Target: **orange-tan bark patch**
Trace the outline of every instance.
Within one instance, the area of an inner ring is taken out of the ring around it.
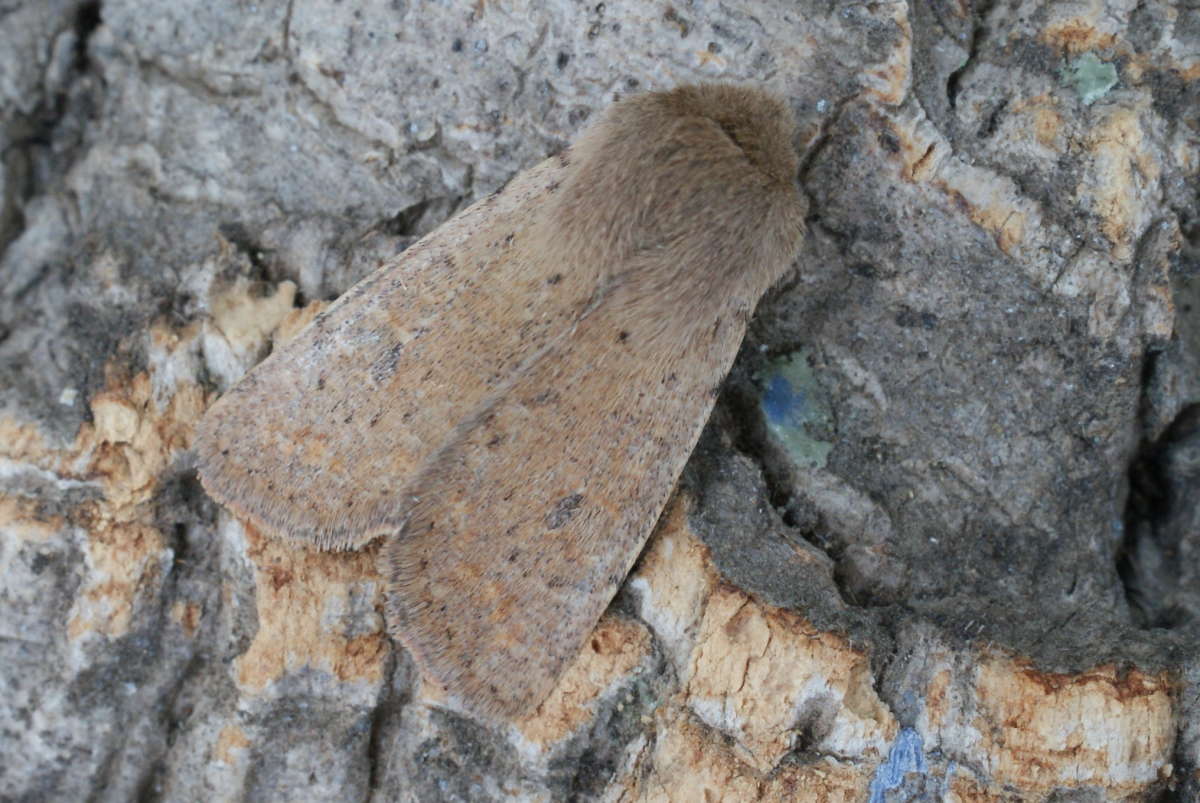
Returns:
[[[528,717],[516,724],[517,730],[526,741],[544,748],[560,742],[574,733],[594,715],[596,700],[642,666],[650,655],[652,646],[650,634],[642,623],[615,615],[606,615],[599,622],[577,657],[568,667],[547,699]]]
[[[211,322],[236,352],[245,353],[258,350],[284,321],[292,314],[297,285],[287,280],[271,288],[240,277],[232,285],[212,298],[210,304]]]
[[[190,447],[194,427],[206,407],[206,396],[198,385],[190,381],[179,381],[161,409],[155,400],[151,377],[144,371],[127,382],[112,383],[91,400],[93,422],[82,425],[74,448],[77,454],[91,456],[89,476],[100,481],[104,491],[105,515],[116,519],[128,519],[137,515],[135,507],[149,501],[158,487],[159,478],[177,453]]]
[[[1114,259],[1125,260],[1131,256],[1145,212],[1142,196],[1148,189],[1155,187],[1161,173],[1153,156],[1146,147],[1137,109],[1119,108],[1108,112],[1092,131],[1086,143],[1092,155],[1092,168],[1078,191],[1081,198],[1089,199],[1093,210],[1100,217],[1100,227],[1112,246]]]
[[[1169,764],[1175,737],[1170,680],[1163,674],[1147,674],[1135,669],[1123,673],[1108,665],[1075,675],[1046,673],[1004,657],[983,657],[976,670],[975,681],[978,709],[974,723],[980,735],[978,746],[981,762],[996,782],[1043,794],[1056,788],[1097,785],[1113,796],[1137,795],[1158,779],[1163,767]]]
[[[351,594],[371,594],[376,607],[381,607],[381,579],[376,566],[377,544],[357,552],[321,553],[272,540],[246,525],[247,556],[253,567],[259,628],[247,651],[236,659],[234,668],[237,685],[248,692],[257,692],[289,673],[306,666],[326,670],[342,681],[380,682],[389,647],[380,617],[378,628],[368,633],[347,634],[344,619],[349,612]]]
[[[1091,21],[1078,16],[1054,20],[1043,28],[1039,38],[1046,44],[1063,50],[1070,54],[1075,55],[1092,50],[1114,48],[1119,42],[1114,34],[1101,31],[1094,26]]]
[[[1049,93],[1042,93],[1037,95],[1017,101],[1011,105],[1011,113],[1025,115],[1031,123],[1028,127],[1039,145],[1056,152],[1061,152],[1066,144],[1063,137],[1064,119],[1058,110],[1058,101]]]
[[[669,504],[628,582],[640,596],[639,615],[653,630],[683,681],[691,667],[689,657],[695,636],[694,629],[703,612],[705,601],[720,578],[711,562],[708,549],[690,528],[688,522],[689,501],[685,495],[677,494]]]
[[[161,581],[161,563],[166,549],[164,539],[157,529],[141,523],[106,523],[90,528],[84,550],[86,575],[72,607],[67,628],[69,638],[76,639],[87,633],[97,633],[110,637],[120,637],[129,631],[136,602],[155,594]]]
[[[237,763],[238,757],[235,751],[244,751],[250,747],[251,741],[242,728],[233,724],[228,724],[221,729],[213,749],[214,759],[230,765]]]
[[[642,767],[635,770],[629,787],[629,799],[651,803],[690,803],[694,801],[739,803],[746,801],[769,803],[788,801],[820,801],[824,803],[852,803],[867,799],[873,766],[863,767],[830,759],[822,759],[809,764],[784,766],[774,773],[764,774],[742,761],[720,735],[684,714],[676,712],[669,718],[660,718],[657,735]]]
[[[685,691],[689,706],[703,721],[735,738],[748,752],[750,762],[763,772],[771,770],[792,747],[796,727],[802,723],[810,729],[820,748],[842,755],[875,758],[885,754],[897,731],[897,721],[877,695],[872,685],[868,657],[836,634],[818,630],[796,613],[758,603],[736,588],[723,585],[711,594],[700,625],[690,678]]]
[[[0,415],[0,457],[15,461],[26,463],[42,468],[49,468],[57,463],[57,453],[46,441],[42,433],[34,424],[20,421],[8,415]]]
[[[176,601],[172,606],[170,612],[171,617],[184,631],[189,637],[194,636],[198,628],[202,614],[201,606],[193,602]]]
[[[883,4],[874,8],[882,14],[889,14],[899,34],[893,47],[883,55],[881,63],[867,70],[864,75],[864,83],[868,93],[876,98],[879,102],[889,105],[897,105],[904,101],[911,83],[912,59],[912,31],[907,11],[902,6]]]
[[[53,515],[44,515],[38,511],[38,506],[33,500],[23,497],[0,495],[0,526],[9,537],[26,542],[45,542],[62,529],[65,523],[61,516]]]

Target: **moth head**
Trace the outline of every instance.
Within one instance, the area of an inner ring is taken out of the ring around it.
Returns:
[[[803,234],[805,205],[797,186],[798,159],[792,144],[794,117],[784,101],[759,90],[726,85],[697,85],[633,96],[614,104],[580,137],[569,156],[569,174],[544,222],[547,258],[569,265],[610,267],[622,274],[597,276],[598,281],[632,286],[626,297],[644,304],[674,304],[686,309],[722,304],[735,297],[750,305],[788,269]]]
[[[720,129],[745,155],[748,166],[781,185],[791,186],[796,180],[798,161],[792,141],[795,127],[793,114],[779,97],[761,91],[732,85],[716,85],[688,85],[654,96],[653,101],[675,116],[705,118],[713,121]]]

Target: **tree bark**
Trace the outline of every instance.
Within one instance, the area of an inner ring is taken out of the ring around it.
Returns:
[[[1200,13],[1170,2],[833,4],[813,2],[393,3],[13,0],[0,10],[0,725],[0,798],[40,800],[1140,800],[1200,797],[1200,511]],[[458,210],[565,145],[614,97],[701,80],[760,85],[787,98],[798,116],[809,233],[793,275],[766,298],[673,500],[617,599],[549,700],[521,722],[481,721],[440,700],[386,635],[376,553],[318,554],[268,540],[209,501],[197,483],[190,439],[205,407],[330,300]]]

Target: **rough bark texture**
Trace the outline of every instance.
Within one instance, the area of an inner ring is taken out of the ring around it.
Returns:
[[[1194,799],[1200,786],[1200,10],[1166,0],[964,3],[674,2],[233,2],[9,0],[0,9],[0,799],[23,800],[1027,800]],[[438,704],[385,636],[375,554],[307,554],[267,540],[220,510],[198,489],[189,446],[195,422],[215,397],[358,278],[460,208],[560,147],[616,95],[703,79],[754,83],[789,98],[801,122],[810,233],[794,278],[768,297],[676,497],[621,594],[549,701],[526,722],[477,721]]]

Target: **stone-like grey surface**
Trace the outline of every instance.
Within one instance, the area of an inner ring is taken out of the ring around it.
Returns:
[[[606,0],[602,3],[230,2],[0,2],[0,754],[0,799],[484,800],[616,798],[625,787],[654,798],[631,767],[655,742],[655,714],[681,683],[664,660],[605,698],[569,738],[554,741],[412,702],[416,680],[407,656],[382,641],[369,560],[344,573],[278,552],[222,515],[197,486],[186,445],[203,404],[269,350],[270,334],[293,306],[332,299],[456,211],[565,144],[615,97],[704,79],[750,83],[781,93],[797,113],[810,232],[792,277],[766,299],[686,478],[693,523],[723,578],[768,604],[790,609],[869,654],[881,697],[904,728],[926,728],[922,660],[948,652],[965,677],[983,644],[1065,677],[1106,665],[1176,680],[1174,754],[1152,776],[1068,782],[1015,774],[971,756],[963,734],[923,732],[932,770],[909,787],[941,788],[956,761],[1012,796],[1188,794],[1200,763],[1197,699],[1197,415],[1200,393],[1200,11],[1169,2],[827,3]],[[761,420],[762,372],[772,359],[804,352],[832,417],[833,445],[824,466],[795,465]],[[1117,81],[1085,80],[1073,66],[1085,55]],[[243,316],[222,306],[228,297],[259,305]],[[334,635],[313,642],[295,619]]]

